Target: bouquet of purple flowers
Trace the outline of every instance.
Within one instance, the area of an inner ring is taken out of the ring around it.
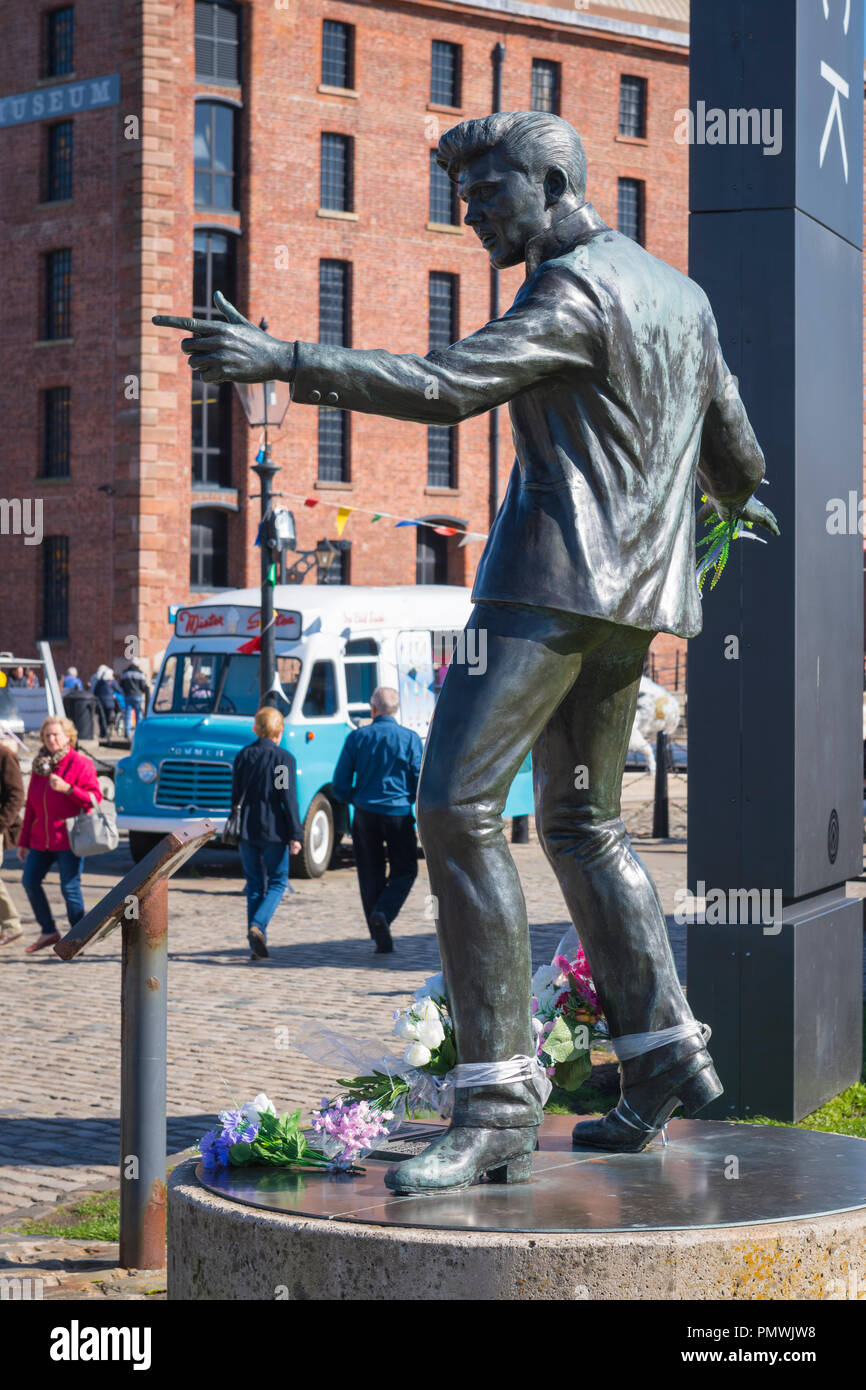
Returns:
[[[349,1102],[339,1099],[331,1103],[324,1097],[321,1110],[313,1117],[312,1128],[320,1138],[320,1145],[311,1144],[300,1127],[300,1110],[278,1117],[268,1097],[262,1093],[242,1106],[220,1112],[220,1127],[207,1132],[198,1143],[205,1171],[213,1171],[216,1167],[267,1164],[298,1170],[311,1169],[357,1173],[357,1160],[372,1149],[376,1138],[388,1132],[388,1122],[394,1119],[393,1112],[376,1108],[364,1100]]]

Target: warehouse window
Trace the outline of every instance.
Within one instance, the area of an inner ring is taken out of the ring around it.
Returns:
[[[71,337],[71,278],[72,250],[67,248],[47,253],[44,258],[44,299],[43,338],[49,341]]]
[[[331,543],[336,552],[327,568],[317,567],[317,584],[346,585],[350,583],[351,541],[338,540]]]
[[[228,586],[228,535],[227,512],[216,508],[195,508],[191,514],[190,577],[190,588],[197,591]]]
[[[195,113],[194,162],[194,199],[196,208],[234,209],[238,207],[238,182],[235,164],[237,145],[237,110],[226,103],[200,101],[196,103]]]
[[[644,245],[645,198],[645,186],[643,181],[630,178],[619,178],[618,183],[618,230],[627,236]]]
[[[229,3],[210,3],[203,0],[195,0],[195,75],[201,81],[240,85],[241,79],[240,45],[241,31],[241,19],[239,6]]]
[[[45,390],[42,394],[43,420],[42,477],[68,477],[70,470],[70,388],[66,385]]]
[[[192,376],[192,480],[194,485],[223,487],[231,485],[231,412],[232,388],[229,383],[209,383]],[[223,320],[213,303],[214,294],[218,289],[229,301],[234,302],[236,287],[235,239],[230,234],[201,230],[194,233],[193,316],[199,319]]]
[[[322,56],[321,79],[322,85],[352,90],[354,86],[354,25],[324,19],[322,35]]]
[[[353,205],[352,174],[352,142],[349,136],[326,132],[321,134],[320,198],[320,205],[323,210],[351,211]]]
[[[434,223],[445,225],[457,225],[459,221],[457,189],[455,184],[444,169],[436,161],[436,150],[430,150],[430,181],[429,220]]]
[[[319,275],[319,344],[334,346],[350,346],[350,266],[348,262],[333,260],[321,260]],[[325,408],[318,412],[318,478],[323,481],[347,481],[349,476],[349,417],[345,411]]]
[[[548,112],[559,115],[560,107],[560,63],[533,58],[531,72],[531,87],[530,108],[535,111]]]
[[[45,17],[43,76],[51,77],[68,75],[74,73],[74,6],[67,6],[48,13]]]
[[[42,556],[42,640],[60,641],[68,639],[69,595],[69,540],[67,536],[50,536],[43,539]]]
[[[438,534],[429,526],[421,526],[417,531],[416,566],[416,584],[446,584],[448,564],[448,538]]]
[[[68,120],[48,125],[45,129],[45,174],[44,201],[66,200],[72,198],[73,142],[73,122]]]
[[[449,42],[432,41],[431,88],[430,101],[435,104],[456,107],[461,105],[461,46]]]
[[[619,122],[619,135],[639,138],[644,138],[646,134],[646,94],[647,84],[645,78],[623,75],[620,81]]]
[[[429,277],[428,338],[430,351],[444,349],[450,346],[458,336],[457,319],[458,277],[433,271]],[[428,425],[428,455],[427,486],[455,487],[457,450],[457,427]]]

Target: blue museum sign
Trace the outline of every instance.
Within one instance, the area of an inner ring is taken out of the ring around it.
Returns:
[[[120,74],[116,74],[56,85],[0,98],[0,127],[15,126],[44,119],[49,119],[78,112],[116,105],[120,99]]]

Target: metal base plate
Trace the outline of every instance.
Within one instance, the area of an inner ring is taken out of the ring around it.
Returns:
[[[388,1148],[364,1160],[365,1173],[356,1176],[290,1172],[271,1168],[228,1168],[205,1174],[200,1163],[195,1174],[206,1189],[231,1201],[282,1214],[375,1225],[463,1231],[568,1233],[679,1230],[755,1225],[823,1216],[866,1207],[866,1142],[852,1137],[794,1129],[723,1122],[676,1120],[669,1122],[667,1146],[657,1137],[643,1154],[611,1154],[571,1148],[572,1116],[549,1116],[541,1128],[531,1183],[506,1186],[484,1182],[465,1190],[420,1196],[393,1196],[382,1182],[388,1166],[444,1127],[418,1126],[415,1133],[394,1136]]]

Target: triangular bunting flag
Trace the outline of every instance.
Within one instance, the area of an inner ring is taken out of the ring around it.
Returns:
[[[320,499],[316,498],[311,498],[309,497],[304,500],[304,506],[310,508],[314,507],[319,504]]]
[[[336,526],[339,538],[342,534],[348,519],[354,509],[346,506],[340,506],[337,513]]]
[[[395,523],[395,527],[417,526],[423,523],[420,523],[416,520],[400,520]]]
[[[370,521],[375,522],[382,519],[382,514],[375,513],[372,517]],[[864,542],[864,548],[866,548],[866,542]]]
[[[452,536],[458,533],[458,528],[443,526],[434,526],[433,529],[436,534],[447,536]]]

